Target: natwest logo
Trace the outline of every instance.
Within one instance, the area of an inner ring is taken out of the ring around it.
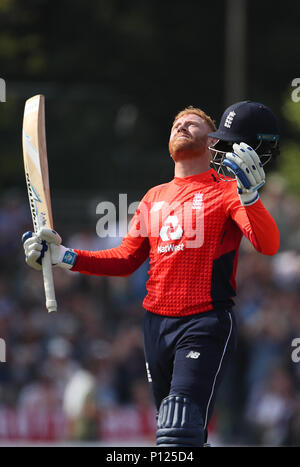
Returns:
[[[177,240],[181,238],[183,234],[183,230],[176,215],[170,215],[166,220],[163,225],[160,231],[160,236],[163,242],[164,241]]]
[[[184,249],[184,245],[185,244],[181,243],[177,245],[173,244],[169,244],[162,246],[158,246],[157,251],[159,252],[157,253],[162,253],[178,251],[183,251]]]

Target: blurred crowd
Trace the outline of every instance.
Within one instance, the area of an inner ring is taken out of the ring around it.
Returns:
[[[26,266],[21,245],[21,234],[32,227],[27,202],[15,192],[4,193],[0,200],[0,336],[6,343],[6,363],[0,363],[0,409],[61,411],[68,421],[66,437],[70,439],[94,440],[99,438],[99,420],[105,411],[116,407],[149,408],[153,407],[146,376],[141,331],[141,321],[143,314],[142,301],[146,291],[148,262],[128,278],[93,277],[58,269],[54,270],[56,292],[59,310],[55,315],[48,315],[44,303],[44,293],[40,274]],[[235,309],[239,330],[239,338],[237,352],[229,368],[219,396],[212,427],[213,435],[220,444],[283,445],[300,445],[300,365],[294,345],[298,338],[300,347],[300,201],[286,193],[283,181],[273,175],[267,183],[263,196],[264,202],[276,220],[281,234],[281,249],[275,257],[268,257],[258,254],[246,239],[242,243],[238,271],[238,296]],[[113,247],[122,239],[100,238],[84,227],[63,240],[70,247],[93,250]]]

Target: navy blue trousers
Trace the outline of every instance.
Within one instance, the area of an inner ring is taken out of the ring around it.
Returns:
[[[157,410],[158,410],[163,399],[172,394],[178,394],[189,397],[200,407],[204,423],[204,429],[206,429],[213,411],[217,390],[222,380],[226,365],[236,346],[236,324],[232,310],[217,311],[213,310],[185,317],[168,317],[151,313],[146,311],[143,320],[143,335],[147,372]]]

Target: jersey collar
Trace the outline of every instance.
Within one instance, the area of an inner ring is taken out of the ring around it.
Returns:
[[[181,186],[193,183],[194,182],[199,183],[203,183],[205,184],[209,182],[217,181],[218,177],[214,169],[209,169],[209,170],[202,173],[182,178],[178,177],[174,177],[173,182],[177,185],[181,185]]]

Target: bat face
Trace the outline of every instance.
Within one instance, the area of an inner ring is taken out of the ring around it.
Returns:
[[[43,227],[48,227],[53,228],[48,170],[45,130],[44,96],[38,95],[26,101],[24,112],[22,141],[23,143],[23,154],[25,170],[25,174],[34,229],[36,233]],[[46,300],[46,306],[49,312],[56,311],[57,307],[55,296],[50,253],[48,248],[44,253],[42,261],[42,267]]]
[[[46,225],[47,224],[46,219],[46,214],[42,212],[39,208],[39,204],[36,203],[42,203],[41,199],[38,195],[30,179],[29,171],[25,171],[25,174],[28,192],[30,206],[32,217],[33,224],[35,233],[36,232],[38,232],[42,225]],[[44,221],[43,223],[43,219],[44,217]]]
[[[45,226],[53,228],[52,213],[51,208],[49,182],[46,146],[45,127],[44,96],[38,95],[26,101],[23,124],[23,133],[22,137],[23,143],[23,152],[26,181],[34,229],[36,233],[41,228]]]

